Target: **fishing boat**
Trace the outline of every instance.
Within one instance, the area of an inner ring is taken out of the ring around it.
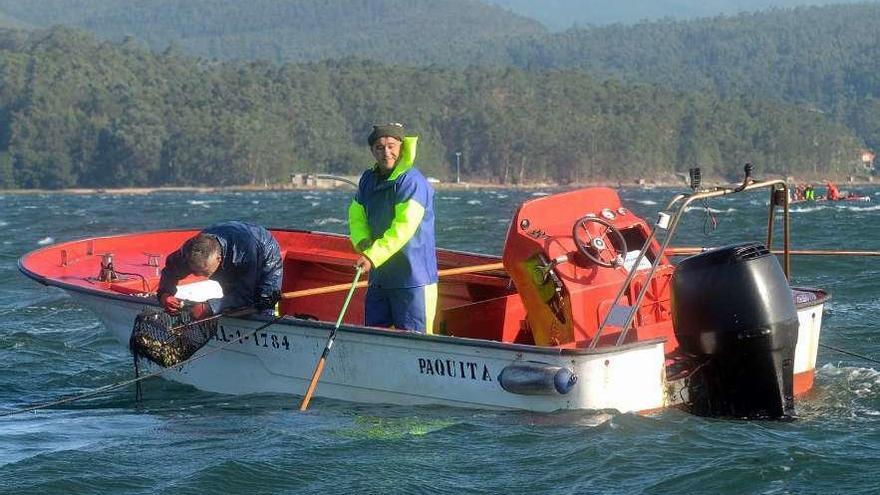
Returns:
[[[824,304],[829,296],[822,289],[790,287],[787,187],[783,181],[756,182],[748,178],[739,188],[694,189],[675,196],[651,224],[627,209],[613,188],[590,187],[537,198],[523,203],[513,216],[501,257],[438,249],[439,301],[434,333],[426,335],[363,325],[364,284],[354,289],[350,307],[339,324],[334,325],[354,276],[356,255],[346,236],[293,229],[270,229],[282,248],[284,294],[275,317],[263,315],[223,316],[207,344],[188,362],[165,369],[153,362],[141,363],[166,378],[208,391],[229,394],[275,393],[304,394],[331,333],[336,340],[314,394],[319,397],[358,402],[542,411],[581,409],[644,412],[675,406],[707,416],[781,418],[795,416],[795,398],[812,388]],[[168,230],[75,240],[47,246],[22,256],[18,268],[36,282],[62,289],[95,314],[123,345],[128,345],[137,315],[160,309],[155,292],[165,257],[198,232],[191,230]],[[769,189],[771,196],[767,240],[716,247],[678,261],[668,251],[680,218],[695,200]],[[178,293],[196,301],[215,296],[206,282],[194,276],[181,281]],[[783,256],[771,254],[777,212],[783,211]]]
[[[791,204],[817,203],[828,204],[835,204],[858,203],[871,202],[872,200],[871,196],[861,195],[852,195],[833,200],[822,197],[810,200],[804,199],[791,200]]]
[[[852,192],[845,191],[841,191],[838,197],[832,199],[826,194],[817,196],[813,198],[805,198],[802,190],[798,193],[791,194],[790,203],[792,204],[818,202],[827,202],[830,204],[857,202],[871,202],[872,200],[871,195],[864,195]],[[795,190],[790,187],[789,190],[791,192]],[[800,186],[796,189],[800,190]]]

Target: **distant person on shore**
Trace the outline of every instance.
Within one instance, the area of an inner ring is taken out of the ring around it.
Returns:
[[[438,274],[435,247],[433,202],[434,190],[419,170],[414,167],[417,137],[407,136],[405,128],[400,124],[375,125],[367,140],[375,165],[361,176],[356,196],[349,206],[350,239],[360,256],[355,264],[370,274],[365,303],[365,324],[431,334],[436,310]]]
[[[243,222],[231,221],[210,226],[185,242],[180,249],[170,254],[162,271],[157,296],[168,314],[178,314],[183,308],[182,301],[174,296],[179,281],[192,274],[209,278],[218,282],[223,290],[223,297],[196,304],[188,309],[193,319],[202,319],[231,308],[252,307],[267,314],[271,313],[280,296],[282,277],[282,264],[279,245],[270,232],[263,227]]]

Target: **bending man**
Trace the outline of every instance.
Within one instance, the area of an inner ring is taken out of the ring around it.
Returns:
[[[399,124],[375,125],[367,141],[376,162],[372,169],[366,171],[361,177],[357,194],[349,208],[350,237],[355,248],[361,255],[356,265],[370,273],[369,284],[365,302],[365,324],[372,326],[383,326],[431,334],[437,301],[437,267],[434,232],[433,190],[423,175],[414,167],[417,137],[405,135],[405,128]]]
[[[223,297],[194,305],[190,310],[194,319],[202,319],[230,308],[253,307],[270,315],[280,296],[282,276],[282,265],[279,245],[270,232],[261,226],[234,221],[216,224],[203,230],[200,234],[187,240],[180,249],[169,255],[162,271],[158,293],[158,297],[168,314],[178,314],[182,307],[182,302],[174,296],[178,281],[191,274],[207,277],[218,282],[223,290]]]

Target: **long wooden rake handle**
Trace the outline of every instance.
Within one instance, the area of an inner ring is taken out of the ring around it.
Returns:
[[[362,272],[361,267],[357,267],[353,282],[348,285],[348,292],[340,311],[335,325],[331,332],[327,342],[320,358],[313,373],[310,383],[300,405],[300,411],[305,411],[308,407],[309,403],[317,385],[324,368],[325,363],[335,340],[336,334],[342,322]]]
[[[281,299],[290,299],[316,295],[345,291],[351,288],[352,284],[348,283],[295,291],[286,292],[281,295]],[[438,276],[443,277],[447,276],[499,270],[503,270],[503,264],[499,262],[488,264],[478,265],[440,270]],[[354,288],[362,288],[368,286],[368,281],[361,281],[356,284]]]

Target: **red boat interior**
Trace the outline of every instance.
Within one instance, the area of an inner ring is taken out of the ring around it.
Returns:
[[[629,268],[613,263],[618,257],[630,259],[642,248],[651,233],[648,224],[623,207],[614,189],[590,188],[539,198],[525,203],[515,214],[507,235],[503,256],[504,268],[442,276],[439,285],[439,304],[434,332],[438,334],[556,347],[587,347],[608,312]],[[47,247],[22,258],[22,267],[32,275],[83,288],[144,297],[152,303],[165,257],[197,231],[154,232],[67,242]],[[347,291],[304,296],[304,290],[352,283],[356,256],[346,236],[286,230],[272,230],[282,248],[284,263],[283,293],[296,293],[280,302],[280,311],[286,315],[335,322]],[[670,282],[674,267],[664,257],[651,281],[646,280],[642,269],[624,295],[621,304],[631,304],[644,284],[651,284],[627,336],[627,341],[667,336],[667,352],[676,348],[670,311]],[[438,250],[439,270],[498,263],[497,257]],[[363,287],[357,290],[344,322],[351,324],[363,324]],[[599,344],[616,342],[620,329],[607,327]],[[653,242],[644,265],[661,256],[657,243]],[[113,276],[102,270],[112,258]],[[195,276],[180,283],[199,280]]]

